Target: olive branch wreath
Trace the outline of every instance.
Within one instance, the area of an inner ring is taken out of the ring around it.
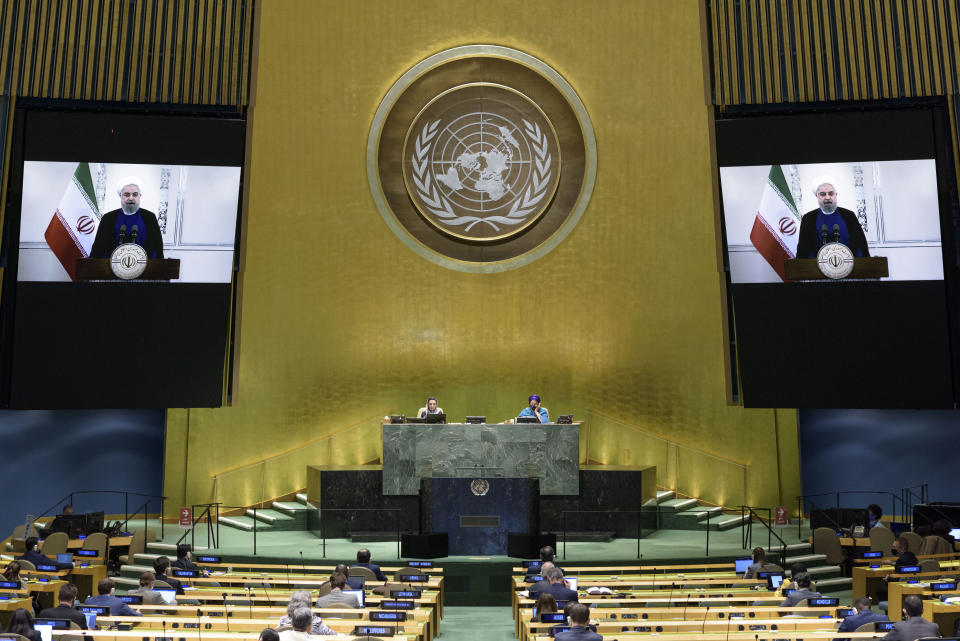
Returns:
[[[438,130],[440,119],[425,124],[415,143],[414,150],[411,156],[413,179],[418,195],[429,211],[440,219],[443,224],[453,226],[467,225],[464,229],[468,231],[477,224],[486,223],[499,232],[498,223],[505,225],[514,225],[521,224],[543,199],[546,194],[552,175],[552,155],[549,150],[547,137],[538,124],[523,120],[525,134],[531,142],[535,155],[533,166],[533,178],[524,194],[516,199],[506,216],[497,215],[484,217],[470,216],[458,216],[452,209],[449,202],[438,188],[429,170],[429,154]]]

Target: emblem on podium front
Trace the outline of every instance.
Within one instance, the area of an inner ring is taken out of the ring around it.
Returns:
[[[489,492],[490,486],[489,481],[485,479],[473,479],[470,485],[471,492],[476,496],[485,496]]]
[[[374,200],[384,221],[406,246],[430,261],[459,271],[490,272],[503,271],[525,265],[557,247],[578,223],[589,201],[596,173],[596,146],[589,115],[572,86],[546,63],[520,51],[497,46],[471,45],[440,52],[415,65],[398,79],[384,97],[373,119],[367,146],[368,179]]]
[[[854,256],[851,249],[847,246],[838,242],[834,242],[823,245],[817,253],[817,264],[822,274],[827,277],[833,279],[841,279],[845,278],[851,274],[854,266]]]
[[[147,262],[147,255],[143,247],[135,243],[126,243],[120,245],[113,250],[110,257],[110,266],[114,275],[121,279],[126,280],[134,279],[142,275],[146,268]]]

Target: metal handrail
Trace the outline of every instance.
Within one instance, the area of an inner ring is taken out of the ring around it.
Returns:
[[[798,501],[798,536],[802,536],[802,523],[804,511],[804,501],[808,501],[813,509],[822,510],[819,506],[810,499],[814,497],[821,497],[826,496],[835,497],[835,508],[840,509],[841,495],[858,494],[876,494],[889,496],[891,500],[891,517],[898,517],[902,520],[912,521],[912,515],[909,508],[910,503],[905,496],[905,492],[909,492],[913,496],[912,489],[916,487],[921,487],[921,497],[926,496],[927,484],[901,489],[901,495],[899,496],[893,492],[880,490],[843,490],[831,492],[808,494],[803,494],[796,497]],[[835,529],[840,531],[841,525],[831,518]],[[902,513],[898,511],[898,507],[902,509]]]
[[[55,502],[52,506],[48,508],[35,517],[34,520],[44,517],[57,508],[60,504],[65,503],[73,505],[75,495],[94,494],[111,494],[124,496],[124,528],[126,528],[132,516],[136,516],[141,510],[144,510],[145,523],[144,527],[147,528],[147,515],[146,508],[152,500],[160,500],[160,509],[161,539],[164,534],[164,525],[162,516],[164,509],[164,503],[167,498],[166,496],[120,490],[78,490],[71,492]],[[147,497],[147,501],[139,508],[132,513],[129,511],[129,496]]]
[[[213,540],[214,548],[219,547],[219,511],[220,503],[210,503],[206,504],[195,504],[191,506],[191,525],[176,542],[176,545],[180,545],[189,534],[191,537],[191,547],[195,549],[195,529],[198,524],[205,519],[208,527],[207,532],[207,548],[210,549],[211,535]],[[216,508],[216,532],[214,535],[214,519],[210,513],[212,508]],[[198,507],[206,508],[197,516],[194,516]]]
[[[783,538],[772,529],[768,522],[771,518],[772,514],[772,508],[748,506],[739,506],[741,510],[741,516],[746,522],[741,526],[742,534],[742,549],[748,549],[753,547],[752,540],[752,527],[754,520],[754,516],[768,530],[768,542],[767,549],[772,548],[772,537],[776,538],[780,544],[780,566],[785,568],[786,558],[787,544]],[[755,512],[758,510],[767,510],[767,520],[764,520],[760,515]]]

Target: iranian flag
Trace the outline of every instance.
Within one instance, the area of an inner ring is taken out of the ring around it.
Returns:
[[[772,268],[777,272],[781,279],[785,281],[784,260],[795,258],[800,224],[800,217],[780,165],[772,165],[769,173],[750,236],[751,242]]]
[[[97,204],[89,163],[79,163],[44,234],[46,242],[72,280],[75,280],[76,259],[89,257],[101,216]]]

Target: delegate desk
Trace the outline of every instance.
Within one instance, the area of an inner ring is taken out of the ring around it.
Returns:
[[[891,582],[898,582],[914,580],[928,582],[939,577],[956,575],[960,562],[955,560],[942,562],[940,570],[932,572],[908,574],[896,574],[894,565],[886,565],[875,568],[869,567],[852,567],[852,592],[853,598],[863,595],[871,597],[875,603],[880,601],[878,590],[883,584],[883,579],[889,575]]]
[[[539,478],[541,495],[579,495],[579,431],[581,422],[570,424],[382,424],[383,470],[383,495],[418,495],[421,479],[436,477],[474,477]]]

